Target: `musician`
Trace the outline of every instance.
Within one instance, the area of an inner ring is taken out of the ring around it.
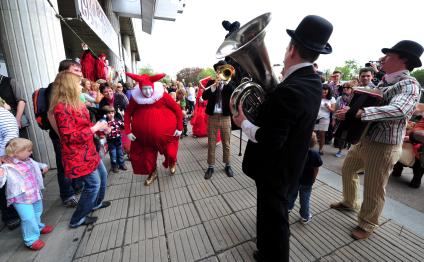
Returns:
[[[206,108],[206,114],[209,116],[208,121],[208,157],[207,161],[208,165],[208,169],[206,170],[204,178],[209,180],[214,172],[215,158],[215,151],[218,130],[220,132],[222,140],[223,154],[223,161],[225,164],[225,172],[228,177],[233,177],[234,174],[230,164],[230,149],[231,127],[231,120],[229,103],[231,95],[235,88],[233,81],[225,81],[218,78],[221,73],[222,67],[227,64],[225,61],[221,60],[213,66],[217,76],[217,80],[211,80],[205,85],[207,86],[201,98],[208,101]]]
[[[327,42],[333,30],[333,25],[322,17],[309,15],[304,18],[295,31],[287,30],[291,40],[286,49],[284,61],[283,80],[272,93],[268,95],[259,109],[259,114],[256,120],[258,127],[246,119],[240,105],[238,115],[233,117],[235,123],[240,126],[249,139],[243,161],[243,172],[255,180],[257,188],[257,250],[254,254],[254,258],[258,261],[289,261],[289,244],[288,195],[289,191],[298,189],[299,178],[302,172],[309,147],[311,136],[321,102],[322,88],[320,76],[314,71],[313,62],[322,54],[328,54],[332,52],[332,48]]]
[[[399,158],[402,150],[401,146],[405,132],[405,125],[411,117],[420,96],[420,86],[416,79],[410,76],[410,71],[422,65],[419,58],[423,52],[423,46],[413,41],[403,40],[391,48],[383,48],[382,51],[385,55],[381,58],[381,69],[387,73],[377,87],[383,93],[383,105],[363,108],[353,112],[347,107],[336,112],[336,118],[344,120],[346,115],[350,114],[363,121],[370,122],[369,128],[357,144],[350,149],[347,155],[342,168],[343,192],[343,198],[341,202],[331,204],[331,208],[339,210],[360,209],[358,216],[358,226],[352,232],[352,237],[356,239],[367,239],[378,225],[378,219],[385,204],[385,187],[387,183],[390,171]],[[359,186],[359,179],[356,173],[361,168],[365,169],[364,194],[362,205],[359,204],[357,193]]]

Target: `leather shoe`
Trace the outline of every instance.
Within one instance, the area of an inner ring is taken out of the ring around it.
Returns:
[[[341,211],[354,211],[354,209],[347,206],[341,202],[338,202],[330,204],[330,208],[335,209]]]
[[[206,179],[210,179],[211,178],[213,173],[214,173],[214,169],[213,167],[209,167],[205,173],[205,174],[204,178]]]
[[[176,162],[174,165],[170,166],[169,171],[170,169],[170,174],[173,175],[176,173]]]
[[[233,177],[234,175],[233,171],[232,170],[231,166],[226,166],[225,169],[225,173],[226,173],[228,177]]]
[[[259,251],[254,251],[253,254],[253,259],[254,257],[255,261],[260,262],[266,262],[266,260],[264,259]]]
[[[364,240],[368,238],[372,233],[373,232],[370,232],[366,231],[358,226],[352,232],[352,237],[357,240]]]

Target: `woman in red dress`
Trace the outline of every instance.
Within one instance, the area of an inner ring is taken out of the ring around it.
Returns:
[[[196,103],[194,113],[194,115],[191,120],[190,123],[192,126],[192,131],[193,137],[206,137],[208,132],[207,131],[207,126],[208,116],[205,112],[207,101],[202,100],[202,95],[205,89],[205,86],[208,81],[212,79],[211,78],[210,76],[199,81],[199,87],[196,99]],[[217,142],[221,141],[220,133],[218,133]]]

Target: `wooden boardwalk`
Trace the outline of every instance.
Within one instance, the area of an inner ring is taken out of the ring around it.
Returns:
[[[0,261],[39,261],[116,262],[142,261],[163,262],[212,261],[254,261],[251,253],[255,250],[256,224],[256,189],[253,181],[241,173],[241,165],[242,157],[238,157],[238,141],[233,136],[232,147],[232,165],[236,174],[234,178],[228,178],[223,171],[221,144],[217,149],[217,163],[213,177],[207,181],[202,178],[207,165],[207,138],[196,138],[187,137],[181,140],[177,173],[172,177],[161,165],[162,158],[158,160],[159,178],[150,188],[143,185],[144,177],[132,175],[131,171],[109,175],[106,199],[112,202],[111,207],[93,213],[100,219],[92,226],[70,230],[67,226],[73,210],[62,207],[59,199],[56,178],[52,174],[46,179],[47,191],[45,195],[45,220],[49,223],[55,225],[55,230],[49,235],[41,237],[46,241],[46,247],[38,252],[32,252],[23,247],[19,230],[10,231],[3,229],[0,233]],[[380,227],[370,239],[363,241],[354,241],[349,234],[356,225],[356,213],[342,213],[328,208],[329,204],[341,198],[342,193],[317,180],[312,194],[311,205],[313,216],[312,222],[306,225],[299,223],[298,204],[290,215],[291,231],[291,261],[424,261],[424,238],[418,236],[397,223],[383,218]]]

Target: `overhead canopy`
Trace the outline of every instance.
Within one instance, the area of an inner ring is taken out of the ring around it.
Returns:
[[[177,14],[182,13],[185,5],[185,0],[112,0],[112,7],[114,12],[116,12],[119,16],[123,17],[142,18],[142,30],[147,33],[151,34],[153,27],[154,19],[160,20],[171,21],[175,21]]]

